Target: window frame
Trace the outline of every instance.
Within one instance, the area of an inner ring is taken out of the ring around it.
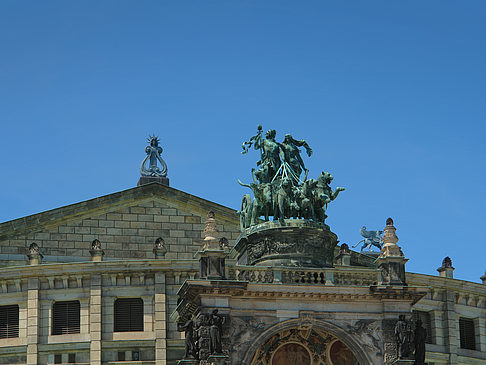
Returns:
[[[113,308],[113,332],[144,332],[144,302],[142,298],[138,297],[132,297],[130,298],[118,298],[114,301]]]
[[[53,336],[71,334],[77,334],[81,333],[81,314],[80,316],[81,309],[80,300],[69,300],[67,301],[55,301],[52,306],[51,335]]]
[[[13,304],[11,305],[4,305],[0,306],[0,339],[4,339],[19,338],[20,327],[19,320],[19,304]],[[5,323],[2,322],[3,316],[5,314]]]
[[[459,317],[459,346],[461,349],[472,350],[477,350],[476,337],[476,331],[477,333],[475,319],[471,318],[463,317]],[[469,329],[465,325],[470,325]]]

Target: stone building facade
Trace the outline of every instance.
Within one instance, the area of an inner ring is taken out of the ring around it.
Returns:
[[[453,266],[445,260],[438,277],[406,272],[406,285],[399,289],[379,285],[384,276],[374,259],[360,253],[335,250],[332,264],[324,268],[253,265],[234,249],[235,244],[242,241],[238,216],[233,210],[155,182],[124,191],[0,224],[0,364],[175,364],[184,357],[186,341],[181,325],[187,319],[200,317],[202,322],[215,308],[224,320],[222,327],[222,358],[206,359],[206,363],[249,364],[261,365],[284,364],[291,357],[296,364],[305,363],[320,365],[393,363],[396,351],[393,333],[399,314],[421,317],[428,332],[425,357],[428,364],[486,364],[486,285],[453,279]],[[218,242],[225,236],[229,247],[222,248],[225,266],[220,278],[214,278],[201,267],[202,257],[212,257],[207,229],[207,211],[214,212]],[[209,341],[209,331],[200,338],[201,344]],[[91,244],[98,239],[102,247]],[[30,247],[34,241],[40,249]]]

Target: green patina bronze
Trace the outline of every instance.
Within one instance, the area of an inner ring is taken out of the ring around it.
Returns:
[[[260,151],[260,159],[257,163],[258,168],[251,171],[254,183],[246,184],[239,182],[242,186],[249,187],[252,191],[254,196],[253,201],[249,193],[244,195],[241,208],[239,212],[241,229],[243,230],[258,223],[259,218],[263,217],[267,222],[271,217],[283,224],[285,219],[301,219],[324,223],[327,217],[326,212],[328,203],[334,200],[344,188],[338,187],[333,191],[330,186],[334,176],[324,170],[317,179],[308,179],[308,172],[301,155],[300,147],[304,147],[309,158],[312,154],[312,150],[305,140],[296,140],[290,134],[286,134],[284,140],[280,143],[275,140],[276,130],[270,129],[263,137],[263,129],[260,124],[257,129],[257,134],[242,144],[244,154],[248,153],[251,147]],[[300,178],[304,172],[304,179]]]

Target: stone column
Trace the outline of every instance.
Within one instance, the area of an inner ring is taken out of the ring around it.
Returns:
[[[90,311],[89,315],[90,331],[90,365],[101,365],[102,355],[101,347],[102,325],[102,293],[101,295],[102,288],[101,275],[97,274],[92,274],[90,281]]]
[[[443,324],[445,323],[445,319],[443,316],[443,311],[441,310],[434,310],[431,317],[432,337],[433,343],[439,345],[445,345],[444,341],[445,341],[444,335],[445,329]]]
[[[38,335],[39,303],[39,278],[28,278],[27,313],[27,365],[36,365],[38,361]]]
[[[486,354],[486,319],[482,317],[481,317],[477,319],[477,326],[478,332],[476,336],[479,337],[477,342],[479,343],[479,348],[476,349]]]
[[[455,309],[455,292],[446,291],[444,295],[445,302],[444,305],[444,320],[445,329],[444,344],[446,348],[447,353],[449,353],[448,365],[454,365],[458,363],[458,358],[457,351],[458,353],[459,333],[458,318]]]
[[[156,272],[154,283],[155,288],[154,292],[154,305],[155,341],[155,365],[165,365],[167,360],[167,317],[166,278],[164,272]]]

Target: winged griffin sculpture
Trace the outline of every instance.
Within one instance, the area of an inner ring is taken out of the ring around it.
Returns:
[[[364,239],[360,241],[354,246],[352,247],[356,247],[361,243],[363,243],[363,246],[361,247],[361,251],[365,251],[363,250],[367,249],[369,250],[374,246],[381,250],[383,244],[383,240],[382,237],[383,231],[377,230],[379,231],[368,231],[366,230],[366,226],[363,226],[360,230],[360,232],[361,236],[365,238]]]

